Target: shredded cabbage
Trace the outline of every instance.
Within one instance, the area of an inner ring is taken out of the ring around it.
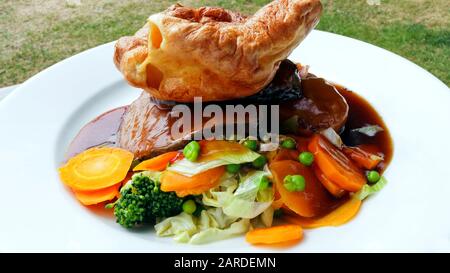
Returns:
[[[270,142],[268,143],[261,143],[260,146],[260,152],[264,152],[277,151],[275,150],[279,149],[279,143]]]
[[[229,177],[222,182],[221,186],[203,194],[202,203],[205,205],[215,207],[221,207],[226,215],[236,217],[249,219],[254,218],[263,213],[266,209],[270,207],[273,200],[273,192],[271,188],[260,190],[261,181],[263,176],[267,176],[269,173],[262,171],[252,171],[240,179],[242,182],[237,186],[239,181],[234,177]]]
[[[220,187],[214,188],[202,194],[202,203],[207,206],[215,207],[219,208],[225,206],[226,202],[233,196],[233,192],[239,187],[239,183],[235,175],[227,173],[221,178]]]
[[[260,215],[263,223],[268,226],[272,225],[273,215],[273,210],[271,206],[273,199],[273,191],[271,187],[261,189],[262,177],[270,175],[266,172],[253,170],[242,176],[240,176],[228,173],[224,174],[218,187],[210,190],[202,194],[202,203],[206,208],[199,217],[192,216],[183,212],[176,216],[168,218],[157,224],[155,228],[158,236],[173,236],[174,240],[181,243],[201,244],[224,239],[247,232],[250,226],[250,219],[254,219]]]
[[[222,153],[220,159],[202,162],[192,162],[186,159],[179,160],[167,168],[168,170],[172,171],[188,176],[192,176],[210,169],[220,166],[231,164],[241,164],[245,163],[252,162],[260,156],[259,154],[253,151],[249,150],[247,152],[238,154],[234,153]]]
[[[273,222],[274,214],[275,211],[274,210],[272,206],[269,206],[260,216],[261,221],[264,225],[266,227],[271,227]]]
[[[355,129],[352,129],[352,131],[355,131],[366,135],[370,137],[374,137],[378,132],[380,132],[384,131],[384,129],[378,125],[368,125],[363,127]]]
[[[198,218],[183,212],[176,216],[168,218],[154,226],[158,236],[174,236],[174,240],[181,243],[202,244],[225,239],[242,234],[248,231],[250,224],[249,219],[242,219],[238,221],[236,218],[231,218],[227,216],[218,208],[211,208],[213,209],[203,210]]]
[[[230,200],[223,208],[225,214],[231,216],[239,217],[247,219],[251,219],[256,217],[265,211],[269,207],[270,207],[272,202],[256,202],[238,198],[231,198]]]
[[[343,148],[342,147],[344,144],[341,138],[337,132],[332,128],[330,127],[320,132],[322,136],[323,136],[327,139],[334,145],[339,148]]]
[[[184,212],[176,216],[167,218],[158,224],[155,225],[156,232],[158,236],[170,236],[183,234],[182,237],[187,235],[189,237],[197,231],[197,227],[192,216]]]
[[[363,200],[369,196],[377,192],[378,192],[385,187],[387,183],[387,179],[386,178],[382,176],[379,181],[375,184],[371,186],[367,185],[367,184],[362,187],[360,191],[358,191],[355,195],[355,197],[362,201]]]

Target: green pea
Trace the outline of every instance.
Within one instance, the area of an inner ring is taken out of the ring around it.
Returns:
[[[199,143],[195,141],[192,141],[188,144],[187,144],[183,150],[183,154],[187,160],[188,159],[190,161],[196,161],[199,155],[200,151],[200,147]]]
[[[314,155],[312,153],[308,152],[302,152],[301,154],[300,152],[299,158],[298,158],[300,162],[301,163],[306,166],[311,166],[314,160]]]
[[[259,169],[264,167],[264,166],[267,162],[267,161],[266,157],[261,155],[261,156],[258,157],[258,158],[254,160],[252,164],[255,168]]]
[[[283,140],[281,144],[281,147],[287,149],[294,149],[296,148],[296,144],[295,140],[294,140],[290,138]]]
[[[366,176],[369,183],[377,183],[380,179],[381,178],[380,174],[376,171],[372,170],[372,171],[367,172]]]
[[[261,179],[259,189],[262,190],[266,189],[270,186],[271,182],[267,177],[268,176],[262,176]]]
[[[287,175],[284,179],[284,186],[289,192],[300,191],[304,191],[306,186],[306,182],[304,177],[301,175]]]
[[[197,208],[196,203],[192,200],[186,200],[182,205],[182,209],[185,213],[189,214],[193,214],[196,210]]]
[[[226,166],[226,168],[227,172],[228,172],[233,174],[238,173],[241,167],[241,165],[239,164],[230,164]]]
[[[244,146],[251,150],[256,151],[258,147],[258,144],[256,140],[245,140],[243,143]]]

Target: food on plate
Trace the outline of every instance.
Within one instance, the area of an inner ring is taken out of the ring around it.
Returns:
[[[281,225],[279,226],[264,228],[256,229],[248,232],[246,235],[246,239],[249,243],[254,244],[277,244],[282,243],[299,240],[303,237],[303,231],[301,226],[297,225]]]
[[[118,68],[132,85],[143,89],[141,95],[129,105],[111,110],[84,126],[69,146],[66,160],[59,169],[61,180],[70,187],[81,204],[88,206],[102,204],[113,213],[117,223],[128,229],[137,229],[153,224],[157,236],[171,237],[178,243],[204,244],[245,234],[247,243],[258,245],[277,245],[302,241],[304,229],[343,225],[355,217],[366,198],[380,191],[387,183],[384,173],[393,155],[392,141],[387,127],[375,109],[364,99],[352,91],[310,73],[307,66],[286,59],[289,54],[316,24],[321,10],[320,0],[279,0],[271,3],[249,18],[220,8],[189,8],[177,5],[150,17],[147,23],[135,36],[122,38],[117,42],[114,59]],[[225,111],[231,107],[270,109],[268,116],[243,115],[240,119],[228,119]],[[183,126],[182,132],[174,131],[179,120],[179,106],[194,112]],[[278,130],[265,134],[260,131],[251,134],[250,127],[260,128],[273,119]],[[227,134],[225,129],[242,126],[245,134]],[[221,110],[215,117],[201,114],[210,107]],[[197,136],[206,129],[215,131],[214,137]],[[199,105],[193,102],[195,96],[201,97],[206,104]]]
[[[133,154],[126,150],[114,147],[102,147],[89,149],[71,158],[64,166],[59,169],[60,175],[63,181],[64,182],[73,189],[82,191],[103,189],[114,185],[122,181],[126,176],[130,168],[133,158]]]
[[[347,120],[349,108],[347,103],[343,96],[338,92],[336,92],[336,88],[331,84],[327,83],[324,79],[315,77],[311,75],[307,79],[303,79],[302,84],[302,97],[296,100],[288,101],[281,105],[281,110],[280,115],[287,120],[285,124],[291,133],[306,135],[315,132],[331,128],[337,132],[341,132]],[[296,128],[291,128],[293,122],[302,123]]]
[[[114,61],[126,80],[135,86],[144,89],[157,99],[191,103],[195,97],[201,96],[204,101],[214,101],[243,98],[257,93],[273,79],[279,65],[318,23],[322,7],[319,0],[279,0],[268,4],[252,16],[246,16],[220,8],[204,7],[196,9],[176,4],[163,12],[150,16],[146,25],[133,36],[119,39],[116,45]]]
[[[190,130],[184,130],[183,135],[175,136],[171,136],[171,130],[176,120],[175,113],[173,109],[174,103],[164,102],[159,101],[146,92],[144,92],[133,103],[120,113],[125,112],[122,116],[116,119],[122,119],[122,122],[118,122],[121,126],[111,125],[112,128],[116,130],[120,127],[117,136],[118,145],[124,149],[133,152],[138,159],[151,157],[169,151],[184,147],[192,136],[203,128],[209,119],[205,118],[200,126],[193,123]],[[289,61],[286,60],[281,63],[280,67],[271,83],[262,90],[256,95],[248,97],[241,101],[227,101],[219,105],[223,107],[229,104],[251,104],[264,103],[268,101],[283,101],[301,98],[301,85],[297,66]],[[258,123],[257,120],[246,120],[245,123],[254,122]],[[116,118],[116,113],[114,112],[113,118]],[[192,104],[187,106],[192,108]]]

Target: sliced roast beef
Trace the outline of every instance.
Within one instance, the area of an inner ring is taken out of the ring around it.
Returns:
[[[295,131],[289,132],[298,135],[307,135],[331,127],[339,132],[344,125],[348,115],[348,106],[345,100],[339,93],[334,86],[322,79],[310,76],[300,81],[296,67],[293,63],[284,60],[274,80],[256,96],[249,97],[240,101],[224,101],[219,104],[225,115],[225,105],[250,104],[280,104],[280,123],[295,117]],[[191,121],[191,128],[175,136],[171,133],[172,127],[179,118],[172,109],[175,103],[158,101],[146,92],[143,92],[140,97],[129,106],[125,114],[117,136],[117,145],[134,153],[136,159],[145,159],[169,151],[180,149],[191,139],[193,134],[202,130],[204,126],[223,126],[227,124],[210,123],[211,118],[202,118],[202,125]],[[245,121],[231,121],[235,127],[237,122],[243,122],[248,126],[258,126],[258,120],[249,120],[247,115]],[[187,106],[193,111],[193,104]]]
[[[203,115],[195,113],[194,104],[179,104],[190,108],[190,128],[179,127],[179,123],[183,120],[174,107],[175,105],[170,103],[158,101],[146,92],[143,92],[138,99],[129,106],[123,117],[122,122],[117,135],[117,146],[130,151],[135,154],[135,159],[143,159],[161,154],[168,151],[178,150],[194,137],[194,134],[199,133],[201,138],[206,129],[210,128],[213,134],[218,127],[221,131],[220,137],[227,138],[231,136],[225,127],[227,120],[225,114],[225,104],[218,105],[223,115],[222,116],[202,117],[199,123],[194,122],[194,117]],[[234,127],[234,132],[238,132],[237,127],[238,124],[243,124],[245,132],[248,133],[250,124],[257,125],[257,117],[253,119],[245,115],[245,119],[233,120],[228,124]],[[202,112],[209,104],[205,104],[200,107]]]
[[[290,133],[301,135],[308,135],[331,127],[338,133],[342,131],[348,116],[349,107],[344,97],[338,91],[336,87],[321,78],[311,75],[301,80],[303,96],[301,99],[294,100],[281,104],[280,109],[280,118],[283,124],[282,128],[288,129]]]
[[[117,137],[117,145],[122,148],[134,153],[136,159],[144,158],[160,154],[166,151],[175,150],[181,147],[185,144],[186,140],[182,138],[173,138],[170,132],[173,121],[171,115],[172,106],[159,103],[152,98],[147,92],[143,92],[138,99],[131,104],[124,115]]]

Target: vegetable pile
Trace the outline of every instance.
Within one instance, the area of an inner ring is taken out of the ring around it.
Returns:
[[[75,195],[80,202],[85,205],[91,205],[111,200],[118,196],[121,182],[126,179],[129,168],[133,160],[133,154],[125,150],[117,148],[104,147],[102,148],[93,148],[85,151],[70,159],[64,166],[59,169],[61,180],[74,191]]]
[[[278,244],[300,241],[303,236],[303,229],[342,225],[350,220],[357,214],[364,199],[382,189],[388,181],[375,169],[383,160],[383,156],[375,148],[368,146],[346,147],[337,134],[329,131],[307,138],[280,136],[280,143],[266,143],[253,139],[234,141],[213,140],[209,141],[192,141],[181,151],[172,151],[141,162],[133,162],[133,154],[118,148],[92,148],[74,157],[59,169],[62,181],[72,189],[77,199],[84,205],[104,204],[107,209],[113,210],[117,223],[128,229],[150,224],[155,226],[157,236],[169,236],[179,243],[201,244],[224,239],[246,233],[246,240],[252,244]]]
[[[131,228],[142,223],[154,223],[157,218],[163,218],[172,216],[180,213],[183,202],[183,199],[177,197],[175,193],[171,192],[165,192],[161,190],[159,184],[152,180],[145,174],[141,173],[133,176],[132,181],[124,186],[120,192],[121,196],[115,203],[108,205],[108,207],[114,207],[114,212],[118,223],[127,228]]]

